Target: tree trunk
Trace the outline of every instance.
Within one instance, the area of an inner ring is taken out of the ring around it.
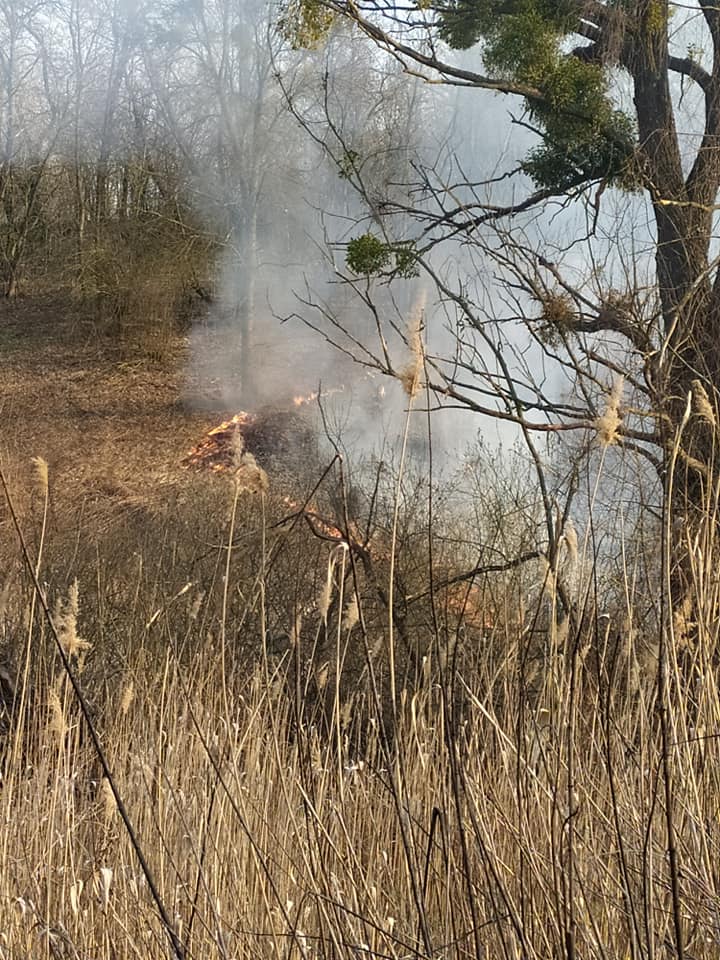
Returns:
[[[257,264],[257,210],[255,204],[243,219],[243,231],[240,240],[240,253],[238,295],[235,313],[239,331],[240,345],[240,396],[243,404],[252,405],[257,404],[257,382],[255,374],[254,337],[256,278]]]
[[[659,434],[663,448],[664,481],[672,515],[671,573],[672,604],[678,608],[684,605],[693,580],[686,543],[697,534],[707,518],[708,495],[718,478],[712,431],[707,421],[686,414],[689,397],[699,379],[710,398],[720,382],[720,309],[710,281],[709,256],[714,201],[720,186],[720,114],[717,94],[706,102],[706,133],[689,176],[684,173],[669,82],[667,16],[663,28],[659,27],[657,3],[645,2],[638,6],[638,22],[630,50],[624,57],[633,77],[640,150],[646,187],[652,199],[656,229],[656,271],[665,345],[656,355],[653,382]],[[674,464],[674,477],[666,475]]]

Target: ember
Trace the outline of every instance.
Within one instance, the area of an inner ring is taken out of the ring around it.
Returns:
[[[254,413],[242,411],[212,429],[188,454],[183,461],[185,466],[221,472],[234,470],[239,449],[253,455],[259,464],[267,469],[277,465],[288,467],[300,467],[313,452],[315,441],[314,431],[307,419],[294,410],[282,410],[267,408]]]

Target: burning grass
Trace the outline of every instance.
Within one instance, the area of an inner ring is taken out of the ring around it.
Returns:
[[[231,471],[236,467],[237,441],[241,437],[243,449],[253,456],[265,470],[279,465],[285,468],[308,466],[317,450],[317,445],[314,430],[307,417],[295,409],[279,409],[267,407],[257,412],[240,412],[212,429],[207,434],[184,458],[183,464],[188,467],[217,472]]]

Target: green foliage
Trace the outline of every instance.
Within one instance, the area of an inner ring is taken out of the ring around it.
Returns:
[[[486,38],[485,60],[489,68],[499,75],[509,77],[534,86],[544,84],[553,79],[558,67],[557,39],[560,35],[554,25],[548,22],[536,11],[528,11],[524,16],[502,16],[495,29]]]
[[[440,36],[452,47],[458,49],[468,49],[483,39],[490,45],[503,43],[503,35],[507,36],[511,31],[522,32],[524,23],[540,22],[555,34],[567,33],[571,21],[572,4],[563,0],[451,0],[441,11]]]
[[[383,271],[388,265],[390,261],[390,250],[388,246],[372,234],[367,233],[349,241],[347,248],[346,261],[351,270],[358,275],[375,275]]]
[[[375,276],[385,273],[406,279],[417,276],[415,245],[411,242],[395,244],[387,244],[372,234],[366,233],[349,241],[347,246],[346,263],[355,274],[366,276]]]
[[[404,242],[406,243],[396,245],[392,248],[395,258],[395,275],[405,279],[409,279],[418,276],[419,272],[416,263],[416,254],[414,242]]]
[[[347,151],[338,162],[339,176],[343,179],[349,179],[357,168],[360,159],[360,155],[356,150],[348,149]]]
[[[333,14],[322,4],[321,0],[290,0],[278,25],[282,34],[290,43],[293,49],[315,49],[326,40],[334,19]]]
[[[543,139],[542,145],[531,152],[523,168],[539,187],[547,187],[563,192],[572,187],[597,179],[628,187],[628,172],[634,152],[635,130],[629,117],[615,108],[609,95],[605,68],[599,64],[585,61],[567,52],[567,38],[574,31],[571,4],[546,0],[453,0],[440,16],[440,35],[453,47],[467,48],[482,40],[485,65],[495,75],[536,90],[538,95],[526,97],[528,110]]]
[[[522,165],[524,171],[538,186],[551,188],[563,192],[594,180],[602,179],[628,190],[637,188],[632,161],[634,156],[634,136],[623,114],[618,113],[617,118],[603,130],[584,137],[558,137],[553,140],[546,139],[542,145],[532,150]]]

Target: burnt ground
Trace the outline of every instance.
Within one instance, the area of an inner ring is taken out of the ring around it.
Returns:
[[[55,513],[85,502],[150,498],[163,484],[180,482],[187,472],[181,461],[191,447],[231,411],[223,408],[213,374],[212,349],[226,354],[226,343],[213,344],[212,330],[206,333],[204,368],[194,370],[188,361],[189,331],[145,328],[120,334],[99,329],[89,310],[68,299],[31,297],[0,303],[0,457],[12,490],[21,501],[32,479],[32,457],[43,457],[49,465],[51,498]]]

